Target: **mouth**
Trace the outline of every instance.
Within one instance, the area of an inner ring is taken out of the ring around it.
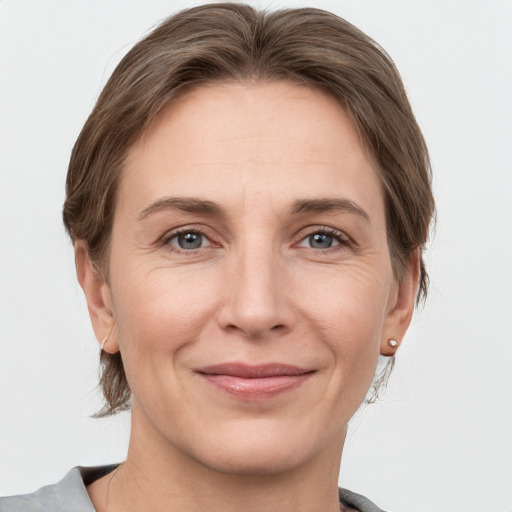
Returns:
[[[274,363],[255,366],[237,363],[228,363],[196,369],[196,373],[215,389],[240,399],[258,400],[271,398],[295,389],[302,385],[314,374],[315,370],[284,364]]]

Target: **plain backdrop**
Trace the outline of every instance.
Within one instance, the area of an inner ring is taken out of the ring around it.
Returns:
[[[352,423],[342,465],[340,484],[367,495],[385,509],[395,512],[465,511],[512,512],[512,73],[512,0],[415,0],[322,0],[313,4],[341,15],[375,38],[390,54],[398,66],[431,151],[438,208],[438,226],[426,256],[433,283],[426,306],[418,312],[399,354],[388,392],[382,401],[363,410]],[[73,466],[119,462],[125,455],[129,430],[129,414],[101,421],[89,417],[101,405],[96,387],[99,349],[90,327],[84,299],[74,276],[73,254],[60,220],[67,161],[73,144],[102,87],[118,61],[138,39],[165,16],[195,3],[173,0],[0,0],[0,495],[27,492],[58,480]],[[312,6],[313,1],[251,2],[258,7]]]

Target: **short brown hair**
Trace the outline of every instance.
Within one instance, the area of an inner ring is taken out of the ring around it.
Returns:
[[[204,84],[221,81],[271,81],[284,79],[322,90],[340,102],[346,109],[377,166],[384,189],[388,240],[395,277],[401,279],[412,253],[417,249],[421,252],[428,236],[434,205],[431,189],[431,174],[427,148],[410,106],[399,74],[390,57],[370,38],[345,20],[329,12],[312,8],[286,9],[273,12],[259,11],[245,4],[219,3],[187,9],[167,19],[131,49],[118,65],[102,92],[73,149],[68,170],[63,219],[72,240],[84,240],[91,259],[109,280],[105,263],[108,252],[119,177],[127,152],[162,110],[183,92]],[[131,394],[119,353],[112,355],[101,352],[102,373],[100,383],[107,404],[98,415],[103,416],[128,408]],[[422,257],[418,299],[426,294],[428,279]]]

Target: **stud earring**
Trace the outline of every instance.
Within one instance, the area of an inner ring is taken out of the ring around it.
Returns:
[[[393,348],[396,348],[398,345],[398,341],[394,339],[389,339],[388,341],[388,345]]]

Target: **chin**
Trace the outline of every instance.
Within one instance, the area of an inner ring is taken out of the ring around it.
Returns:
[[[260,446],[244,446],[239,450],[233,447],[211,457],[202,456],[202,460],[199,460],[202,464],[217,472],[227,474],[244,476],[261,476],[266,475],[273,476],[286,473],[303,464],[309,457],[303,457],[294,450],[289,449],[285,450],[280,450],[277,454],[275,449],[267,449]]]
[[[270,426],[260,425],[250,432],[242,431],[225,436],[216,436],[199,451],[196,445],[192,456],[203,465],[220,473],[242,475],[276,475],[286,473],[306,464],[324,451],[328,442],[322,443],[322,439],[315,439],[307,435],[298,435],[297,430],[293,431],[287,429],[280,432]]]

